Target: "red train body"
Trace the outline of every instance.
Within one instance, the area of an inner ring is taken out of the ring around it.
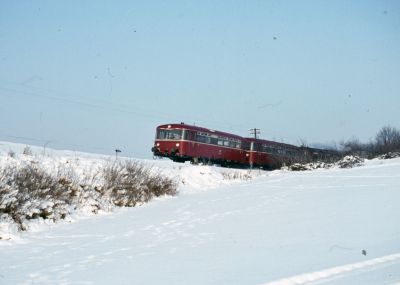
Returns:
[[[169,124],[157,126],[155,142],[152,151],[155,156],[163,157],[167,157],[177,162],[183,162],[187,161],[219,164],[223,166],[246,167],[258,167],[266,169],[271,169],[279,167],[284,163],[289,163],[303,161],[311,149],[306,149],[291,145],[271,141],[252,138],[246,138],[236,135],[228,133],[181,123],[182,124]]]
[[[170,124],[158,126],[156,135],[155,144],[152,150],[155,156],[168,157],[177,162],[191,161],[196,162],[205,162],[216,163],[224,165],[243,165],[247,164],[246,155],[243,145],[243,138],[239,136],[227,133],[185,124]]]

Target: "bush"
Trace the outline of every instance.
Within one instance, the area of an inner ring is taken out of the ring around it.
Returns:
[[[387,153],[380,156],[379,155],[379,159],[389,159],[396,158],[400,157],[400,152],[389,152]]]
[[[124,162],[116,162],[105,167],[103,172],[104,182],[104,190],[103,194],[109,196],[113,204],[117,206],[132,207],[139,203],[147,202],[153,198],[163,195],[176,195],[177,191],[176,184],[169,178],[164,177],[159,174],[152,174],[151,170],[136,162],[128,161]]]
[[[26,221],[38,218],[49,219],[53,221],[64,219],[75,210],[84,208],[94,213],[100,210],[108,210],[113,206],[125,206],[132,207],[138,204],[147,202],[154,197],[165,195],[177,195],[177,185],[172,179],[165,177],[158,173],[154,173],[149,169],[135,162],[116,163],[107,165],[96,173],[91,173],[79,179],[72,167],[61,163],[55,171],[49,172],[38,163],[29,162],[23,165],[9,164],[0,169],[0,219],[11,220],[16,224],[20,230],[27,230]]]
[[[301,163],[295,163],[288,166],[282,169],[293,171],[302,171],[313,170],[321,168],[329,168],[333,166],[333,164],[327,163],[321,161],[317,161],[315,162],[303,164]]]
[[[346,156],[340,160],[335,163],[328,163],[317,161],[317,162],[301,164],[303,163],[295,163],[284,168],[283,167],[284,170],[297,171],[302,171],[313,170],[323,168],[330,168],[335,166],[335,165],[339,167],[340,168],[350,168],[363,165],[364,159],[357,156],[348,155],[350,156]]]
[[[0,214],[5,214],[11,217],[18,225],[21,230],[26,229],[24,221],[40,217],[44,219],[51,219],[56,220],[64,218],[68,213],[68,206],[71,202],[71,196],[72,192],[69,186],[64,183],[60,183],[56,176],[51,175],[47,173],[37,165],[28,164],[18,168],[15,166],[7,166],[2,171],[2,177],[0,187]]]
[[[310,170],[310,168],[308,168],[305,164],[297,163],[293,163],[295,164],[291,164],[288,168],[289,170],[294,171],[303,171]]]
[[[252,179],[251,173],[250,171],[248,172],[232,171],[230,172],[222,172],[222,178],[225,180],[248,180]]]
[[[357,156],[356,156],[348,155],[350,156],[345,156],[344,158],[337,162],[337,165],[341,168],[351,168],[356,166],[360,166],[363,164],[364,160],[364,159]]]

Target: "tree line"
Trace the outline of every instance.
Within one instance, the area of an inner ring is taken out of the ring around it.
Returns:
[[[381,128],[376,135],[375,138],[366,143],[361,141],[355,137],[341,143],[342,148],[342,152],[346,155],[356,155],[367,158],[373,158],[382,155],[390,153],[400,152],[400,130],[394,127],[388,125]]]

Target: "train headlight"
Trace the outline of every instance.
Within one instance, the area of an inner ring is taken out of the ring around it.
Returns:
[[[160,143],[156,143],[157,148],[159,145],[160,147]]]
[[[176,143],[176,147],[179,147],[181,145],[178,143]]]
[[[246,157],[249,157],[249,155],[250,154],[246,153]]]

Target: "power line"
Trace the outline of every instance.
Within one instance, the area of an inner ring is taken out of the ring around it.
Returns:
[[[78,105],[92,108],[97,109],[112,111],[129,114],[147,117],[157,118],[161,118],[158,116],[132,111],[125,110],[120,108],[112,107],[107,106],[107,107],[97,104],[89,103],[72,99],[65,98],[53,96],[34,93],[29,91],[25,91],[8,88],[5,88],[0,86],[0,90],[1,90],[22,94],[37,97],[52,100],[60,101]],[[0,96],[5,96],[1,94],[0,94]]]
[[[18,140],[31,142],[40,144],[40,146],[44,146],[44,144],[48,144],[50,143],[57,146],[58,147],[74,147],[84,149],[86,148],[94,150],[103,151],[109,151],[109,149],[107,148],[96,146],[86,145],[88,144],[82,145],[70,143],[66,143],[65,141],[56,140],[52,139],[41,139],[32,137],[20,136],[12,135],[0,132],[0,137],[9,138]]]
[[[103,100],[107,106],[85,102],[81,100],[73,99],[51,95],[39,94],[35,91],[17,90],[19,89],[0,86],[0,90],[11,92],[18,94],[37,97],[43,99],[56,101],[65,102],[78,105],[96,109],[104,110],[139,116],[156,119],[169,120],[178,114],[171,114],[163,113],[158,111],[156,112],[148,110],[141,110],[137,111],[127,110],[117,106],[113,106],[112,107],[113,103],[105,100]],[[192,121],[208,123],[219,126],[242,131],[245,127],[243,125],[235,124],[213,120],[201,118],[197,118],[192,116],[188,120]],[[21,84],[8,82],[6,83],[16,85],[20,87]],[[136,107],[129,106],[130,109],[134,108],[138,109]],[[180,118],[180,121],[185,121],[184,118]],[[40,89],[42,88],[32,87],[35,89]],[[5,95],[0,93],[0,96],[7,96]],[[45,88],[43,92],[48,92]]]

